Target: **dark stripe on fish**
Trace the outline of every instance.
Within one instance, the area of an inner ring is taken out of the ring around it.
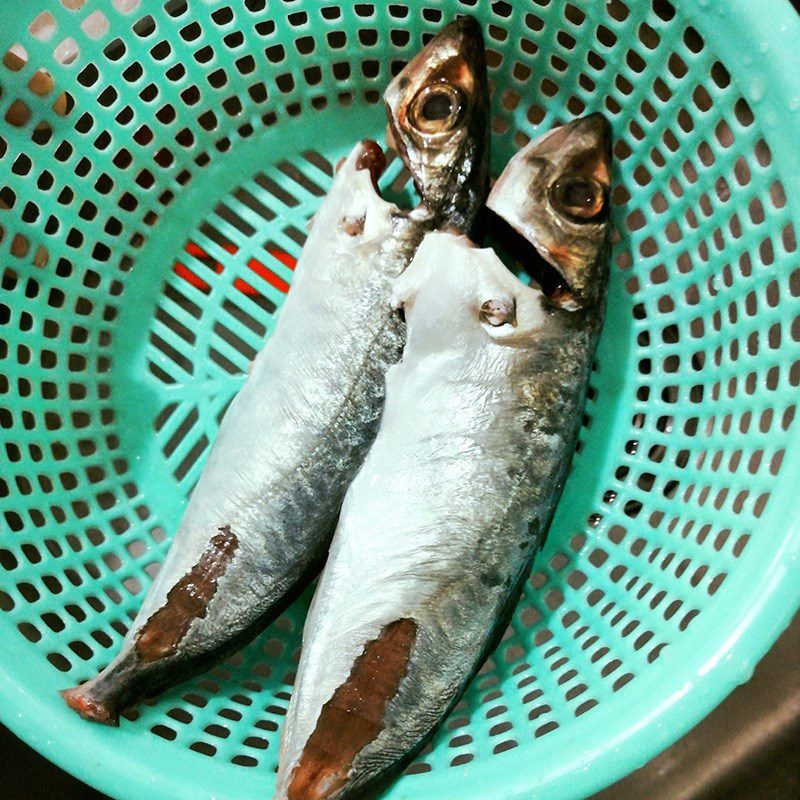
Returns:
[[[348,680],[339,687],[322,709],[314,731],[308,739],[294,772],[288,791],[288,800],[318,800],[329,797],[347,783],[355,756],[376,738],[384,728],[384,717],[387,705],[395,697],[399,686],[407,672],[417,634],[417,623],[413,620],[404,618],[386,625],[377,638],[367,643],[362,654],[355,660]]]
[[[137,637],[135,647],[142,661],[146,663],[156,661],[176,653],[179,645],[194,620],[206,618],[208,605],[216,593],[219,579],[225,572],[238,546],[238,541],[229,526],[225,526],[210,540],[209,545],[197,563],[169,591],[165,605],[156,611],[143,625]]]

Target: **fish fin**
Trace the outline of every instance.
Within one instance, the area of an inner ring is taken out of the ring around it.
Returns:
[[[115,727],[119,726],[119,708],[113,703],[98,700],[92,696],[91,682],[59,692],[67,705],[85,719]]]

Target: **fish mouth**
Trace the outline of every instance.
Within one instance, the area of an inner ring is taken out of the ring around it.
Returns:
[[[506,251],[520,262],[522,269],[538,281],[551,304],[572,312],[597,302],[604,292],[606,259],[611,230],[610,203],[612,145],[612,128],[604,115],[596,112],[564,124],[534,139],[513,156],[494,185],[486,202],[487,209],[493,213],[492,222]]]
[[[519,266],[531,279],[531,284],[538,288],[552,304],[570,311],[580,309],[585,303],[572,288],[564,275],[555,264],[542,253],[539,244],[531,240],[522,232],[492,209],[485,207],[484,231],[487,238],[512,262]]]
[[[445,26],[436,37],[443,43],[451,43],[457,50],[464,46],[469,46],[474,49],[482,47],[483,43],[483,36],[481,26],[475,17],[464,15],[453,20]]]

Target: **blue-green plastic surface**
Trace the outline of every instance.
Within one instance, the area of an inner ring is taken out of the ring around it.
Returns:
[[[615,242],[609,309],[578,454],[552,530],[505,639],[432,744],[386,797],[479,800],[578,800],[636,768],[688,729],[742,682],[799,606],[798,389],[800,382],[800,265],[796,237],[800,201],[800,22],[784,0],[527,2],[327,3],[251,0],[8,3],[0,32],[0,275],[0,719],[50,759],[117,799],[269,798],[308,595],[238,657],[129,714],[118,730],[83,722],[63,704],[56,692],[94,674],[113,656],[169,543],[225,408],[276,320],[310,217],[330,183],[333,165],[359,137],[383,138],[381,93],[393,73],[456,12],[476,14],[486,29],[493,94],[493,171],[535,132],[587,111],[605,110],[615,129]],[[395,160],[381,183],[395,197],[411,194]]]

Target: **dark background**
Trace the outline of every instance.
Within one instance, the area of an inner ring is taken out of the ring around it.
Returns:
[[[689,734],[643,768],[596,796],[595,800],[731,800],[800,800],[800,620],[799,616],[757,669],[752,680],[738,689],[708,718]],[[102,800],[107,798],[51,764],[0,725],[0,795],[5,800]],[[799,12],[800,0],[789,0]]]

